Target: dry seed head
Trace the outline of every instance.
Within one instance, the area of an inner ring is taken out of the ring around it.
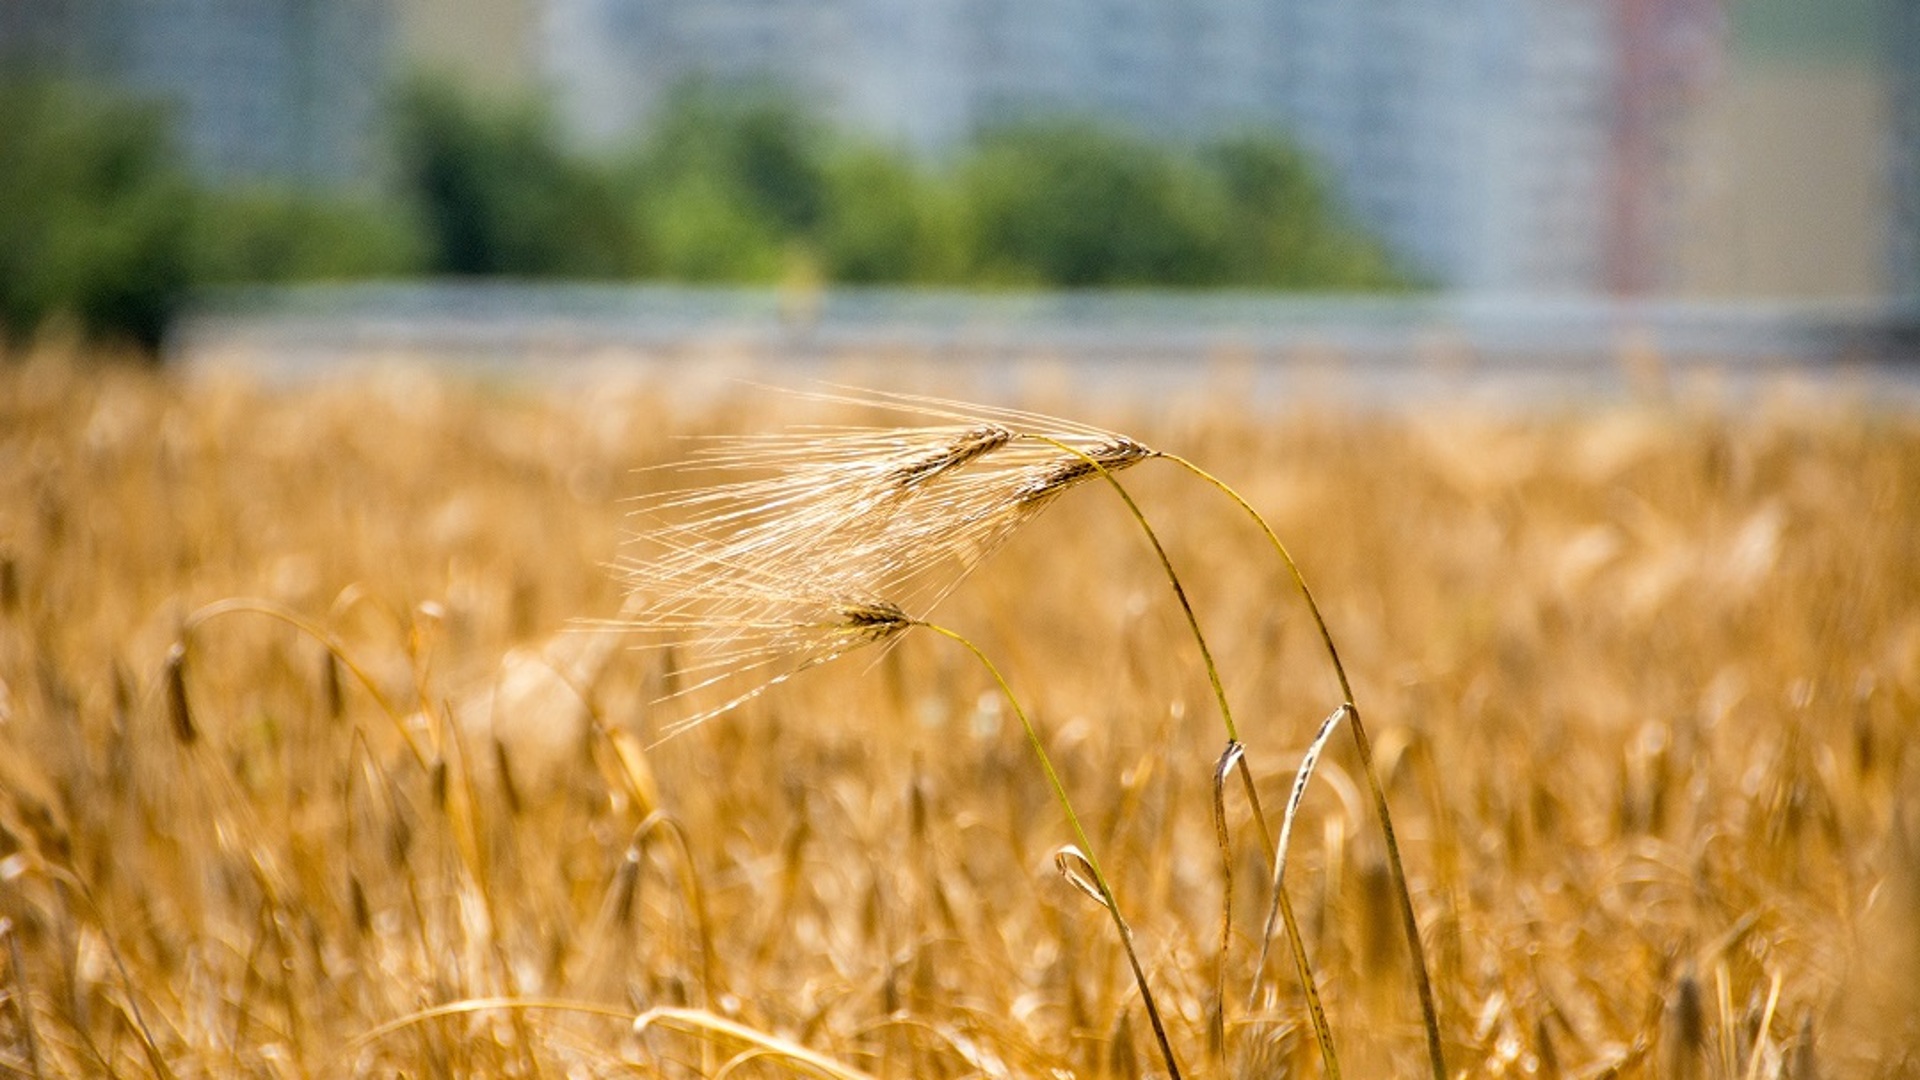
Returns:
[[[708,471],[762,473],[758,478],[669,492],[639,500],[633,514],[644,523],[621,570],[634,590],[657,609],[709,591],[714,579],[741,568],[752,575],[815,579],[823,568],[847,568],[837,575],[849,589],[885,595],[921,539],[938,532],[953,515],[944,505],[963,470],[1014,441],[1014,432],[994,423],[890,431],[844,429],[718,441],[695,455],[686,467]]]
[[[1152,456],[1152,451],[1130,438],[1120,436],[1104,444],[1067,456],[1049,466],[1017,491],[1014,496],[1023,507],[1049,501],[1075,484],[1098,475],[1103,471],[1118,471]]]
[[[1123,1080],[1137,1080],[1142,1074],[1134,1042],[1130,1010],[1121,1009],[1108,1039],[1105,1071],[1107,1075]]]
[[[1691,970],[1685,970],[1678,978],[1667,1006],[1668,1018],[1665,1067],[1668,1076],[1689,1077],[1699,1075],[1707,1046],[1706,1013],[1702,989],[1698,979]]]
[[[945,473],[961,467],[1008,444],[1015,438],[1014,433],[996,423],[963,430],[952,442],[921,460],[902,464],[892,471],[890,479],[901,488],[910,488],[929,482]]]
[[[168,711],[173,732],[180,743],[191,746],[197,741],[198,733],[193,719],[185,682],[184,671],[187,653],[185,641],[176,641],[168,650],[165,666],[165,677]]]
[[[1819,1072],[1817,1063],[1813,1025],[1813,1017],[1810,1012],[1803,1019],[1798,1035],[1794,1041],[1784,1072],[1786,1080],[1816,1080]]]
[[[18,570],[15,558],[11,551],[0,555],[0,610],[9,613],[17,611],[21,603],[21,593]]]
[[[114,656],[110,669],[111,698],[113,705],[113,723],[115,731],[122,731],[135,707],[136,694],[133,676],[119,656]]]
[[[342,719],[345,713],[344,694],[340,674],[340,661],[330,650],[322,654],[320,669],[323,700],[327,717],[336,722]]]
[[[385,831],[385,853],[391,868],[398,870],[407,866],[414,840],[413,828],[405,816],[396,806]]]
[[[622,926],[630,922],[636,907],[643,854],[640,845],[636,842],[628,847],[623,857],[608,896],[606,907],[609,918]]]
[[[510,816],[517,817],[522,813],[523,803],[512,769],[509,752],[503,742],[496,736],[490,740],[494,759],[494,763],[500,791]]]
[[[1558,1054],[1547,1023],[1547,1017],[1543,1015],[1536,1019],[1534,1031],[1534,1044],[1538,1065],[1539,1075],[1546,1080],[1558,1080],[1562,1073]]]
[[[843,630],[848,632],[862,644],[883,640],[910,627],[914,623],[899,606],[885,601],[851,603],[842,607],[839,613],[844,621]]]
[[[690,662],[677,670],[689,679],[674,694],[731,686],[744,689],[701,718],[737,705],[777,682],[864,645],[887,641],[914,623],[908,612],[928,612],[1021,526],[1078,482],[1146,459],[1153,451],[1122,435],[1029,414],[878,395],[824,398],[903,412],[940,423],[908,428],[821,428],[707,441],[682,467],[737,479],[642,497],[632,513],[641,524],[618,570],[630,593],[618,625],[661,646],[683,645]]]
[[[373,928],[373,918],[370,904],[359,876],[350,871],[348,875],[349,897],[353,924],[357,932],[363,936],[369,935]]]

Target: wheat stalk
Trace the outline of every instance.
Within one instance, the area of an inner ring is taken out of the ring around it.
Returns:
[[[749,700],[775,684],[914,623],[903,603],[928,612],[1015,532],[1074,486],[1098,477],[1114,488],[1150,542],[1178,599],[1209,676],[1229,740],[1224,756],[1238,766],[1265,849],[1284,859],[1271,838],[1216,663],[1177,573],[1151,525],[1114,473],[1163,454],[1125,435],[1032,413],[883,393],[822,392],[806,396],[942,422],[910,428],[812,428],[788,434],[714,439],[693,456],[689,468],[762,475],[642,498],[633,511],[648,527],[637,533],[636,546],[653,548],[619,564],[630,594],[620,622],[635,632],[689,638],[700,657],[690,669],[698,680],[681,694],[735,680],[746,686],[714,707],[667,727],[668,737]],[[1327,1072],[1339,1075],[1331,1038],[1289,900],[1276,883],[1275,905],[1282,911]],[[891,596],[885,619],[860,620],[846,597]],[[1438,1049],[1434,1019],[1416,935],[1413,945],[1431,1045]],[[1405,883],[1384,805],[1380,807],[1397,881]],[[1172,458],[1247,506],[1237,493],[1181,457]]]

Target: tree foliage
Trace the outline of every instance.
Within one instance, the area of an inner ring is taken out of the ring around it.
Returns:
[[[1058,119],[993,130],[938,169],[898,151],[831,131],[778,98],[755,92],[698,87],[674,98],[637,154],[625,188],[647,255],[631,266],[636,274],[684,280],[767,281],[801,256],[831,282],[1053,287],[1135,286],[1371,289],[1403,285],[1385,248],[1342,214],[1329,188],[1303,152],[1279,134],[1243,134],[1192,148],[1172,146],[1100,124]]]
[[[828,199],[813,240],[826,277],[852,284],[960,284],[970,280],[967,224],[962,200],[953,186],[915,166],[910,159],[875,146],[850,144],[829,157],[825,169]]]
[[[100,97],[65,86],[36,82],[0,86],[0,328],[15,341],[30,337],[51,322],[66,322],[87,335],[117,339],[151,349],[159,343],[167,319],[190,283],[185,243],[191,223],[191,191],[178,169],[156,110]]]
[[[1055,122],[1011,129],[989,136],[964,168],[963,190],[975,225],[976,271],[986,279],[1073,287],[1115,285],[1207,285],[1225,282],[1225,203],[1216,180],[1188,161],[1143,140],[1096,127]]]
[[[828,152],[828,133],[790,104],[770,93],[747,90],[723,90],[695,84],[675,95],[642,148],[640,178],[645,186],[669,191],[690,185],[719,192],[742,209],[786,235],[806,234],[819,223],[827,198],[824,158]]]
[[[565,151],[543,113],[531,104],[505,105],[466,98],[441,83],[417,82],[399,94],[395,122],[400,187],[425,232],[428,272],[456,275],[611,277],[629,272],[634,260],[632,231],[611,175]]]
[[[18,343],[52,327],[155,351],[170,320],[195,287],[210,284],[395,276],[418,272],[423,264],[421,235],[399,202],[375,196],[353,198],[267,185],[221,188],[193,184],[171,136],[170,116],[161,108],[66,84],[40,80],[0,85],[0,333]]]
[[[638,145],[598,157],[566,144],[539,104],[478,99],[424,80],[401,88],[391,110],[391,171],[381,184],[347,195],[284,186],[196,187],[175,153],[163,111],[44,83],[0,87],[0,328],[16,340],[62,319],[88,334],[156,345],[171,314],[194,285],[437,274],[767,283],[796,277],[842,283],[1010,287],[1215,286],[1294,289],[1402,286],[1386,248],[1347,219],[1308,156],[1278,134],[1244,134],[1196,146],[1169,145],[1118,129],[1060,119],[995,130],[937,163],[832,130],[771,93],[695,86],[673,98]]]
[[[1227,201],[1226,278],[1239,284],[1288,289],[1390,287],[1400,283],[1386,248],[1346,218],[1331,195],[1331,190],[1303,151],[1285,140],[1269,134],[1246,133],[1221,140],[1202,149],[1201,163],[1221,184]]]
[[[389,200],[320,195],[284,186],[256,185],[241,189],[206,193],[198,200],[192,254],[193,280],[210,284],[269,283],[399,277],[419,273],[426,263],[426,240],[412,218]]]

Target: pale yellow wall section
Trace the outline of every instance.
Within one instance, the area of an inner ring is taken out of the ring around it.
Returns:
[[[409,65],[428,72],[452,77],[471,89],[507,94],[525,93],[536,81],[537,0],[404,0],[396,5]]]
[[[1881,297],[1889,292],[1888,86],[1882,73],[1863,65],[1806,66],[1748,61],[1734,64],[1716,100],[1705,113],[1702,152],[1693,158],[1691,193],[1693,227],[1678,254],[1677,292],[1694,295],[1800,298]]]

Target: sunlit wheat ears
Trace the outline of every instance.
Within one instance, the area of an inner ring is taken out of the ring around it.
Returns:
[[[835,430],[715,441],[694,455],[685,468],[724,474],[755,471],[755,477],[640,499],[633,514],[641,527],[626,565],[636,594],[645,585],[654,605],[699,589],[719,569],[746,566],[756,573],[809,576],[831,567],[886,595],[930,607],[1024,523],[1070,487],[1099,473],[1090,460],[1115,470],[1150,456],[1145,448],[1121,436],[1075,431],[1020,434],[996,423],[893,431]]]
[[[1059,421],[1024,429],[1013,425],[1026,414],[953,417],[966,422],[897,429],[817,428],[779,434],[707,440],[680,469],[717,476],[720,481],[637,499],[635,536],[617,568],[629,595],[618,623],[653,643],[683,648],[675,695],[703,692],[720,701],[675,727],[682,727],[733,707],[797,672],[892,636],[900,626],[874,612],[924,615],[1019,528],[1076,484],[1151,457],[1154,451],[1124,436]]]
[[[1071,826],[1095,896],[1115,922],[1170,1076],[1181,1073],[1124,917],[1042,739],[995,664],[965,636],[909,615],[903,597],[924,614],[1015,531],[1072,487],[1146,459],[1154,452],[1126,437],[1056,421],[1039,430],[1021,430],[1008,423],[1019,414],[1002,413],[989,417],[956,417],[964,423],[893,430],[821,429],[794,434],[714,441],[695,456],[694,468],[759,475],[642,499],[634,554],[620,565],[631,593],[621,618],[627,629],[687,645],[692,661],[678,672],[697,681],[674,694],[716,689],[720,702],[666,727],[665,738],[743,703],[794,675],[869,645],[888,645],[908,629],[921,626],[968,649],[994,677],[1016,714]]]

